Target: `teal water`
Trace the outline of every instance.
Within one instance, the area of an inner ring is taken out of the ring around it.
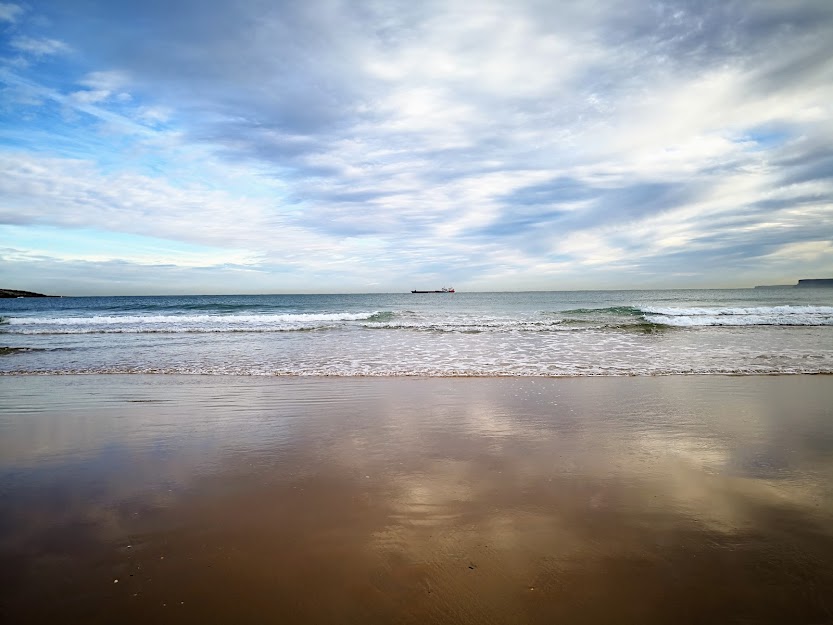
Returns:
[[[253,375],[407,375],[458,376],[503,375],[538,376],[799,373],[833,373],[833,289],[743,289],[729,290],[596,291],[505,293],[198,296],[48,298],[2,300],[0,309],[0,373],[183,373]]]

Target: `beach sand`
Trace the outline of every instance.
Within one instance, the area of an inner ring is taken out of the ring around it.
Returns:
[[[833,622],[833,380],[828,376],[543,378],[284,378],[92,375],[94,376],[0,376],[0,621],[12,623],[824,623]]]

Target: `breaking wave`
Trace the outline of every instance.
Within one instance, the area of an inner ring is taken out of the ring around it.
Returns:
[[[568,317],[567,322],[572,324],[589,323],[602,320],[619,319],[620,323],[606,324],[612,328],[624,328],[631,324],[657,326],[684,327],[713,326],[760,326],[764,325],[789,326],[824,326],[833,325],[833,306],[809,306],[781,305],[766,307],[696,307],[624,306],[601,308],[582,308],[563,311],[559,314]]]
[[[764,325],[785,326],[824,326],[833,325],[833,306],[797,306],[783,305],[768,307],[645,307],[641,309],[646,320],[658,324],[681,327],[714,326],[760,326]]]
[[[353,325],[367,329],[420,331],[448,333],[531,332],[568,332],[581,330],[627,332],[656,332],[666,328],[721,326],[833,326],[833,306],[798,306],[782,305],[767,307],[711,307],[621,306],[602,308],[581,308],[515,317],[485,315],[435,316],[404,311],[399,313],[388,311],[309,313],[183,314],[107,315],[50,317],[0,317],[0,332],[12,334],[93,334],[286,332],[324,330]]]
[[[127,315],[76,317],[25,317],[9,318],[3,329],[8,333],[21,334],[170,333],[270,332],[324,329],[351,322],[377,320],[385,321],[391,313],[374,311],[354,313],[307,313],[224,315]]]

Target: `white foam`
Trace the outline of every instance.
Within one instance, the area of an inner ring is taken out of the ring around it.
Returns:
[[[833,306],[796,306],[784,305],[768,307],[715,307],[711,308],[701,307],[686,308],[680,307],[641,307],[645,318],[648,322],[664,325],[682,327],[715,326],[754,326],[767,325],[800,326],[833,326]]]
[[[783,305],[768,307],[694,307],[690,308],[682,307],[659,307],[651,306],[639,307],[643,313],[667,316],[692,316],[755,315],[759,316],[782,315],[812,315],[833,316],[833,306],[803,306]]]
[[[156,324],[195,325],[208,323],[215,324],[254,324],[258,325],[306,322],[324,322],[366,320],[376,315],[378,311],[373,312],[316,314],[301,313],[295,314],[263,315],[140,315],[73,317],[25,317],[9,318],[8,325],[125,325],[136,324],[149,325]]]
[[[385,322],[369,322],[361,325],[368,328],[377,329],[427,331],[442,332],[483,332],[520,331],[531,332],[553,330],[570,330],[574,328],[562,326],[562,320],[533,321],[529,320],[505,319],[471,318],[473,319],[447,320],[440,321],[428,319],[418,320],[404,320]]]
[[[833,374],[833,367],[786,366],[774,367],[734,366],[718,367],[663,366],[622,369],[612,367],[600,367],[584,366],[531,367],[515,369],[470,369],[448,366],[410,368],[330,367],[303,367],[295,369],[287,369],[263,367],[203,366],[187,366],[157,367],[145,366],[125,366],[24,370],[0,370],[0,376],[37,375],[147,374],[162,375],[260,376],[279,377],[452,377],[533,377],[556,378],[659,376],[764,375]]]
[[[224,315],[128,315],[77,317],[24,317],[10,318],[5,328],[7,332],[18,334],[97,334],[180,333],[267,332],[276,332],[323,329],[351,322],[368,320],[378,313],[374,311],[354,313],[323,313]]]

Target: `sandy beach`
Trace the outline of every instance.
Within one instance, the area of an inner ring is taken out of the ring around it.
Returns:
[[[5,623],[671,623],[833,623],[833,385],[829,376],[693,376],[580,378],[284,378],[120,375],[0,376],[0,616]]]

